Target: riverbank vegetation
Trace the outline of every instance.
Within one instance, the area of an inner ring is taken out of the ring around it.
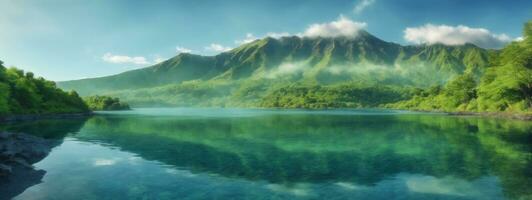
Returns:
[[[456,77],[443,86],[435,86],[427,89],[421,90],[409,100],[397,102],[386,106],[393,108],[438,111],[462,112],[466,111],[475,112],[500,112],[523,113],[532,114],[532,21],[529,21],[525,26],[523,33],[524,37],[523,41],[514,41],[489,59],[489,66],[483,75],[476,79],[473,74],[467,73]]]
[[[129,110],[130,108],[128,104],[123,102],[120,102],[120,99],[106,96],[90,96],[84,98],[85,103],[87,104],[90,109],[94,111],[109,110]]]
[[[55,82],[47,80],[41,77],[37,77],[31,72],[25,72],[22,70],[14,67],[6,68],[0,60],[0,117],[5,117],[21,115],[34,115],[38,116],[43,115],[68,114],[75,113],[89,113],[96,110],[126,110],[130,109],[128,104],[122,102],[117,98],[105,96],[93,96],[82,99],[75,91],[66,92],[56,87]]]
[[[406,89],[397,88],[390,86],[375,86],[356,84],[339,84],[341,85],[323,86],[316,85],[314,86],[289,86],[278,89],[271,92],[263,98],[260,104],[261,107],[301,108],[340,108],[338,107],[351,108],[376,107],[384,103],[395,102],[409,98],[411,92]]]
[[[37,78],[33,73],[24,71],[13,67],[9,68],[4,67],[2,62],[0,60],[0,116],[24,114],[47,114],[70,113],[82,113],[89,112],[89,109],[80,97],[75,91],[66,92],[56,87],[56,84],[41,77]]]

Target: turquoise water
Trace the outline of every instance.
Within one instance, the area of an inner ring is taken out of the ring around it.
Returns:
[[[40,121],[2,125],[1,129],[31,133],[57,142],[48,156],[33,166],[46,173],[13,199],[507,199],[532,198],[532,123],[523,121],[449,116],[445,115],[381,110],[338,110],[320,111],[286,110],[222,109],[158,108],[116,112],[104,112],[88,119]]]

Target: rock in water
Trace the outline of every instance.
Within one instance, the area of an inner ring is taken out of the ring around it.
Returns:
[[[4,175],[4,176],[12,172],[13,168],[20,167],[24,167],[31,168],[31,165],[41,160],[48,155],[50,151],[52,146],[52,142],[48,140],[28,134],[20,133],[0,132],[0,176]]]
[[[29,187],[41,182],[42,178],[46,172],[43,170],[37,170],[32,167],[34,163],[38,162],[47,156],[51,150],[57,143],[56,141],[46,139],[23,133],[18,133],[0,132],[0,200],[9,199],[15,197]]]

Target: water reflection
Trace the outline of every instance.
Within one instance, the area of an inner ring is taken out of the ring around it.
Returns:
[[[0,127],[0,131],[7,131],[15,133],[31,133],[36,136],[39,141],[34,141],[40,143],[39,148],[47,148],[40,151],[45,152],[50,152],[51,149],[62,144],[64,138],[67,134],[78,132],[85,122],[86,119],[82,119],[64,120],[60,121],[56,120],[48,120],[29,122],[25,122],[4,124]],[[9,174],[0,177],[0,199],[11,199],[21,193],[26,189],[34,185],[41,183],[46,171],[41,169],[30,168],[17,165],[13,165]],[[43,154],[36,157],[26,158],[27,164],[31,165],[45,158],[48,154]]]
[[[53,191],[54,184],[75,183],[84,187],[73,187],[62,195],[84,194],[88,197],[98,194],[118,198],[123,194],[129,194],[131,198],[175,198],[206,199],[216,197],[247,199],[273,198],[288,199],[296,198],[379,199],[398,197],[413,199],[491,199],[530,197],[532,138],[530,122],[433,115],[356,115],[317,113],[310,114],[298,113],[288,115],[273,112],[267,114],[227,116],[221,115],[198,116],[193,114],[167,116],[145,115],[114,115],[96,116],[88,120],[78,134],[69,136],[70,140],[56,149],[52,155],[39,164],[41,168],[51,169],[45,177],[50,182],[29,189],[22,197],[41,195],[44,187]],[[113,180],[104,179],[113,176]]]

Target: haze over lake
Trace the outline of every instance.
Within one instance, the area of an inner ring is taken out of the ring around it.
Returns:
[[[103,112],[87,119],[51,120],[4,124],[0,128],[15,132],[23,132],[41,136],[55,142],[49,155],[35,165],[35,170],[45,171],[44,175],[26,179],[28,188],[9,193],[16,199],[307,199],[514,199],[531,197],[531,177],[532,124],[526,121],[472,117],[459,117],[446,115],[384,110],[302,110],[191,108],[148,108],[114,112]]]

